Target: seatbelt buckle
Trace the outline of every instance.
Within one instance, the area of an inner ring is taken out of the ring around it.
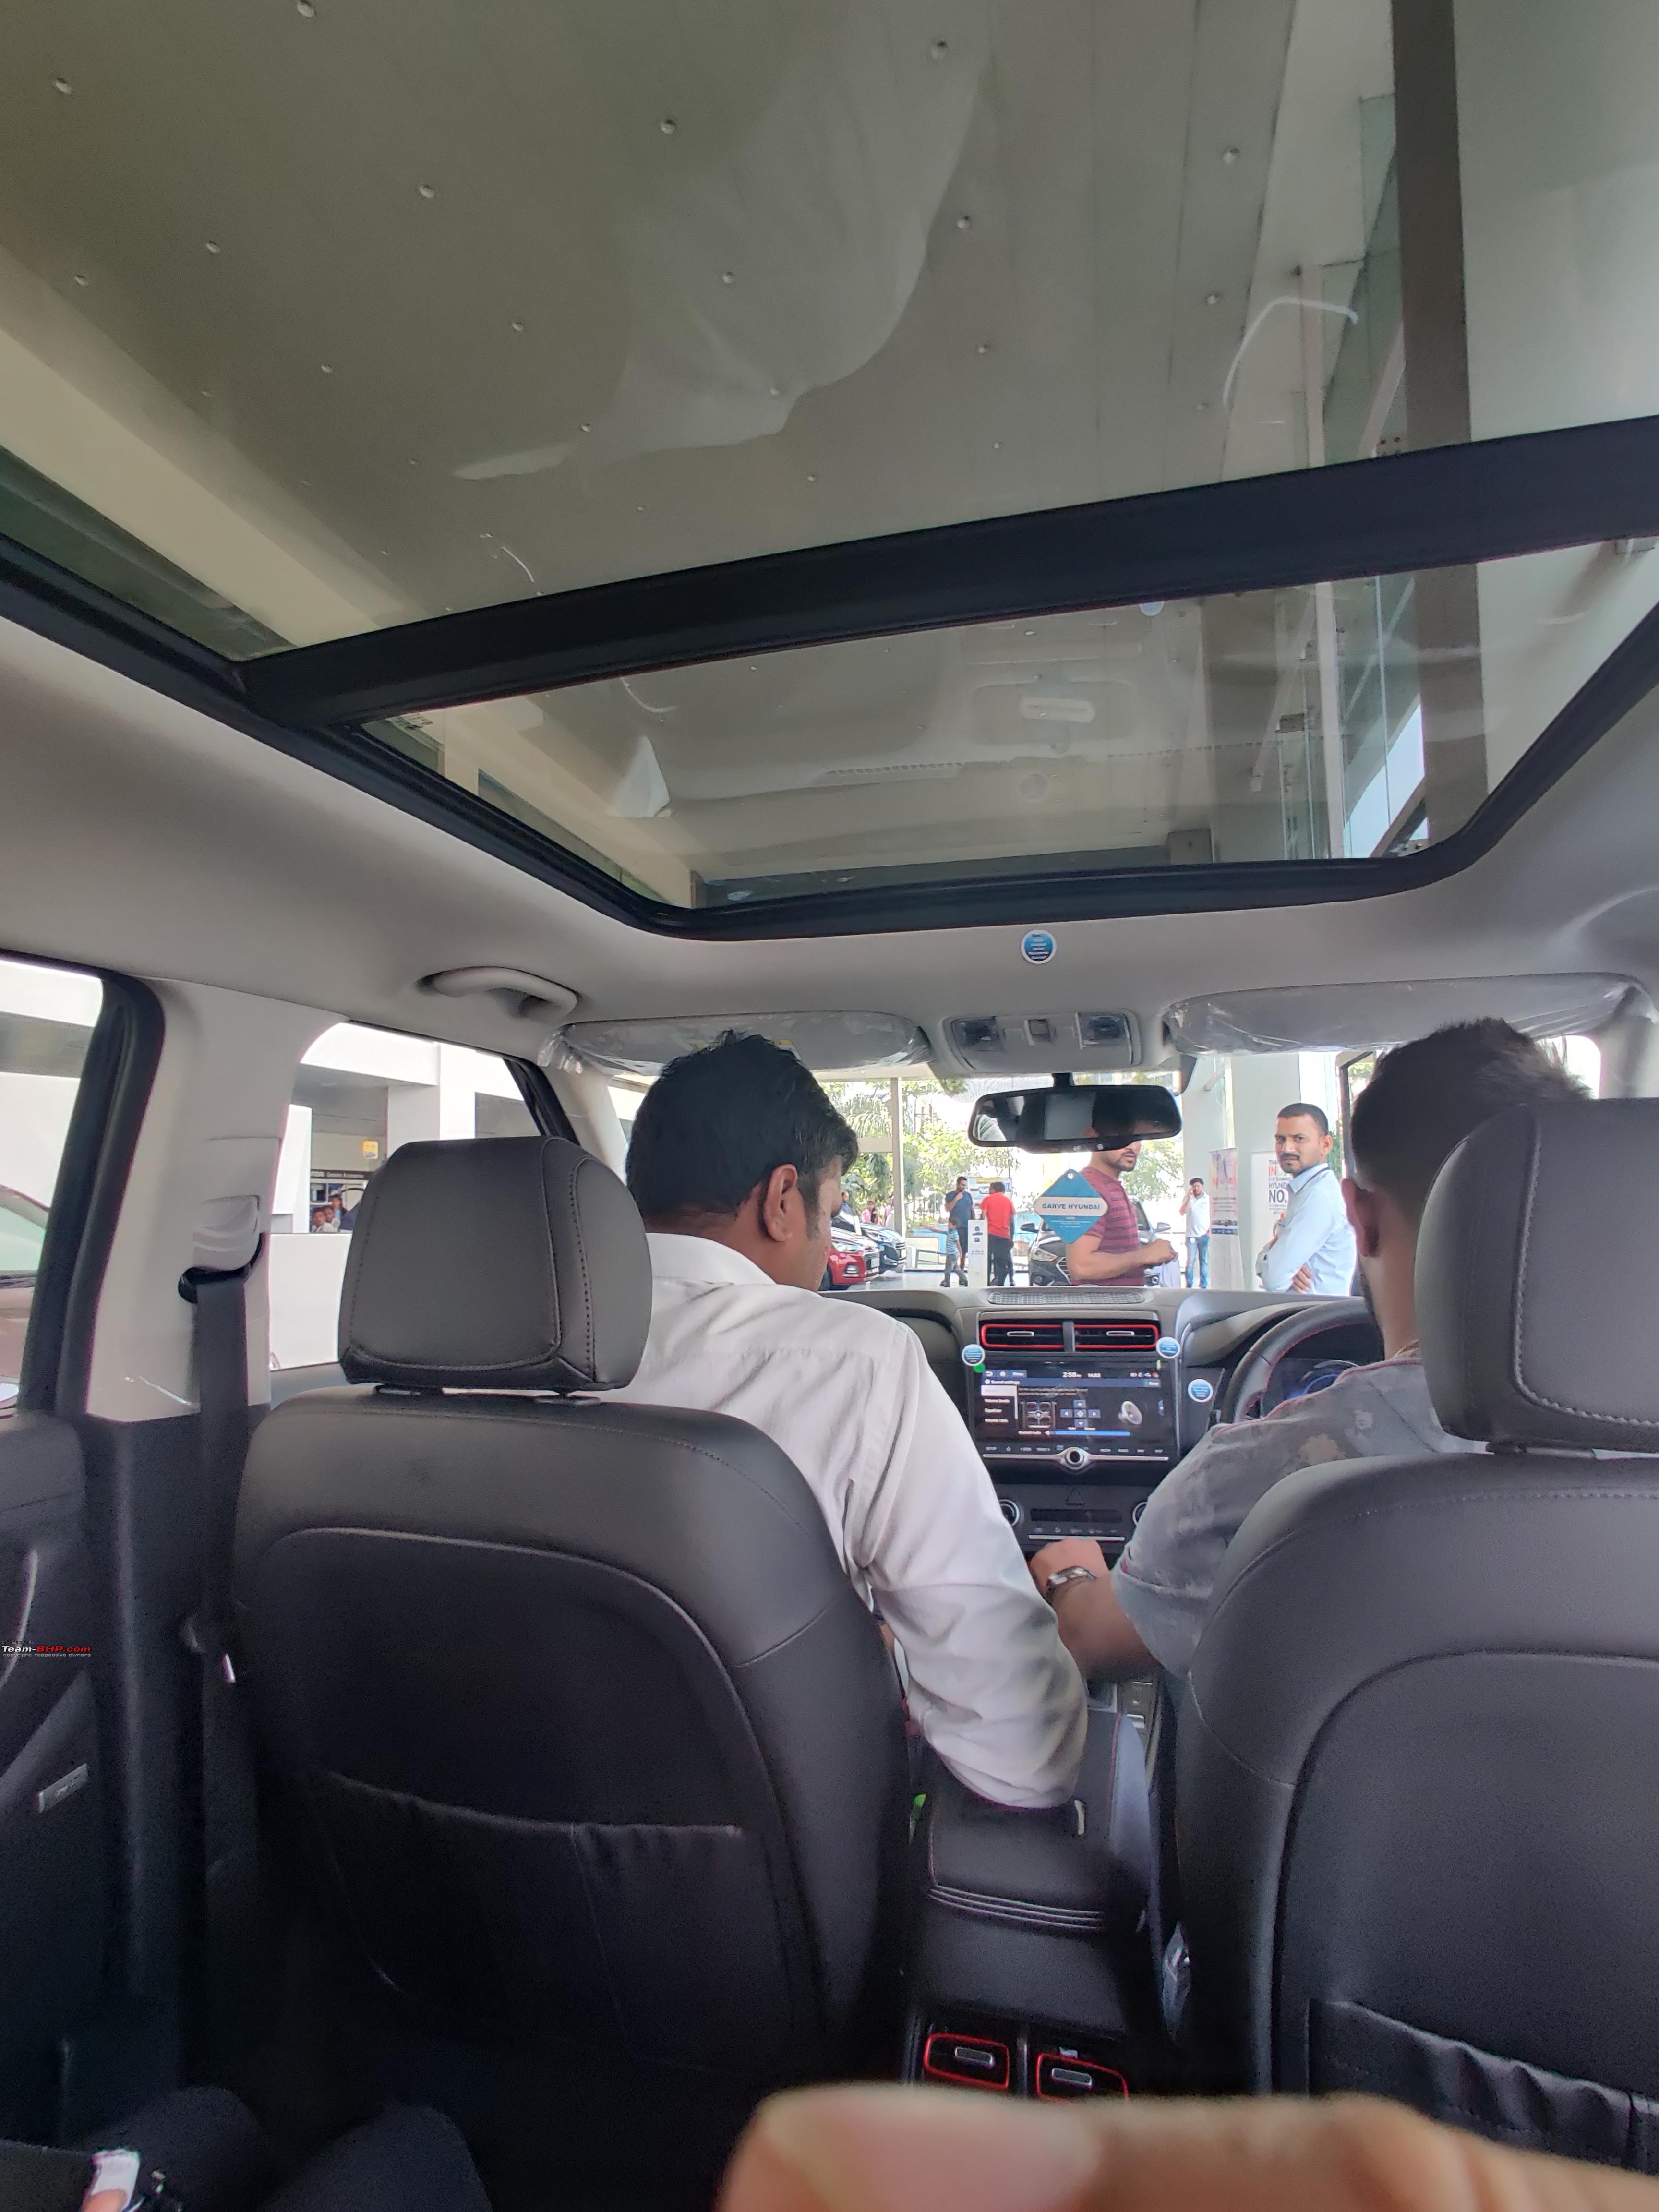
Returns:
[[[179,1635],[185,1649],[200,1660],[215,1662],[227,1686],[235,1686],[237,1679],[229,1649],[226,1626],[199,1612],[190,1614],[180,1625]]]
[[[165,2173],[160,2168],[152,2170],[143,2188],[131,2199],[127,2212],[186,2212],[183,2201],[173,2190]]]

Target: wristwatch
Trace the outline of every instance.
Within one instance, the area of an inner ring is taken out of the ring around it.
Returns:
[[[1052,1604],[1056,1590],[1078,1581],[1097,1582],[1098,1577],[1093,1570],[1083,1565],[1071,1565],[1059,1570],[1047,1578],[1044,1586],[1044,1595]]]

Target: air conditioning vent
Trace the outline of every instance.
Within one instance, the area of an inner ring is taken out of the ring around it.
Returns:
[[[1015,1351],[1063,1351],[1065,1347],[1065,1324],[1058,1320],[1033,1322],[988,1321],[981,1324],[980,1343],[987,1350]]]
[[[1074,1323],[1074,1345],[1077,1351],[1156,1351],[1159,1335],[1159,1325],[1155,1319],[1088,1322],[1079,1320]]]

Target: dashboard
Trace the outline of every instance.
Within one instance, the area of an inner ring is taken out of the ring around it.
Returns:
[[[1158,1485],[1206,1432],[1230,1376],[1271,1328],[1318,1305],[1330,1307],[1330,1328],[1297,1346],[1297,1358],[1284,1361],[1286,1385],[1293,1389],[1316,1369],[1381,1357],[1380,1341],[1350,1302],[1232,1291],[949,1291],[875,1286],[840,1295],[880,1306],[917,1334],[939,1378],[963,1413],[1006,1516],[1028,1552],[1063,1535],[1091,1535],[1115,1557]]]

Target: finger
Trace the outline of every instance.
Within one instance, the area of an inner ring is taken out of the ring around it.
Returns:
[[[1146,2100],[1117,2107],[1042,2106],[946,2091],[862,2087],[790,2094],[763,2106],[735,2156],[722,2197],[722,2212],[1659,2212],[1659,2183],[1597,2167],[1510,2151],[1437,2126],[1398,2107],[1370,2100]]]

